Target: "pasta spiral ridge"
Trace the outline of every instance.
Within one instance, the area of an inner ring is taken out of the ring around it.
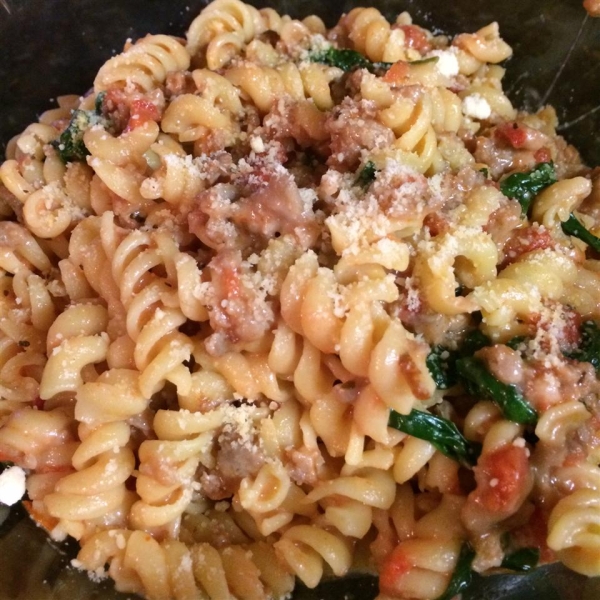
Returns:
[[[226,70],[225,77],[246,94],[262,113],[268,113],[282,95],[287,95],[296,101],[311,99],[317,108],[323,111],[330,109],[335,105],[331,94],[330,83],[338,78],[341,72],[337,69],[314,63],[296,65],[290,62],[285,63],[277,67],[259,66],[248,61],[238,66],[234,66]]]
[[[165,35],[148,35],[105,63],[98,72],[94,82],[94,91],[98,93],[113,86],[124,86],[130,83],[147,92],[165,81],[168,73],[187,69],[190,64],[190,57],[185,48],[176,38]]]
[[[188,337],[177,330],[187,319],[178,306],[177,294],[164,280],[153,273],[152,269],[165,263],[160,252],[153,243],[150,235],[142,232],[132,232],[111,248],[108,233],[105,239],[106,247],[112,257],[112,269],[113,277],[119,288],[121,302],[128,311],[126,325],[127,333],[135,345],[133,356],[136,366],[142,373],[140,381],[142,392],[148,397],[160,389],[166,379],[175,383],[183,394],[189,391],[191,383],[189,370],[182,364],[191,354],[193,346]],[[104,223],[110,223],[109,213]]]
[[[192,22],[187,33],[187,50],[193,58],[200,53],[204,54],[207,65],[211,70],[216,70],[224,66],[242,47],[266,29],[265,21],[257,9],[238,0],[217,0],[204,9]],[[233,46],[233,51],[226,46]]]
[[[378,10],[374,8],[354,8],[346,15],[342,21],[344,28],[348,30],[348,35],[353,44],[354,49],[368,57],[371,61],[393,62],[410,59],[421,58],[417,51],[410,51],[405,42],[404,32],[400,29],[394,29]]]
[[[218,413],[195,413],[161,410],[155,415],[154,426],[157,432],[158,440],[144,440],[139,449],[140,465],[136,485],[136,489],[140,499],[131,507],[131,522],[134,528],[149,531],[166,530],[172,537],[179,527],[179,522],[184,511],[192,500],[193,491],[192,482],[199,464],[213,465],[214,461],[210,453],[216,428],[220,426],[223,417]]]
[[[279,600],[290,596],[296,578],[313,588],[330,572],[340,577],[369,563],[378,572],[381,600],[439,598],[452,592],[452,573],[468,558],[475,573],[501,568],[508,553],[535,544],[542,563],[557,559],[585,574],[600,574],[599,541],[600,440],[596,349],[600,326],[600,265],[593,240],[600,232],[600,172],[587,166],[562,137],[553,108],[517,112],[503,90],[503,61],[512,54],[495,23],[454,38],[420,27],[404,12],[392,21],[376,8],[355,8],[330,29],[315,15],[300,20],[235,0],[213,0],[193,21],[185,39],[157,34],[128,43],[98,71],[91,94],[66,96],[10,141],[0,171],[0,462],[14,462],[13,474],[26,479],[25,508],[55,541],[75,537],[81,549],[74,565],[114,580],[118,590],[153,600]]]
[[[132,474],[135,464],[135,458],[132,450],[127,447],[130,435],[129,427],[125,422],[115,421],[100,426],[81,436],[82,441],[73,455],[73,465],[75,472],[66,475],[57,482],[52,493],[45,496],[43,502],[49,514],[58,519],[63,529],[78,539],[89,532],[89,522],[98,521],[104,525],[110,523],[119,526],[125,525],[126,520],[124,516],[132,505],[133,495],[124,484]]]
[[[348,570],[352,562],[352,554],[348,543],[342,538],[326,529],[312,525],[294,525],[285,531],[279,540],[273,544],[276,552],[295,575],[302,580],[305,585],[310,588],[316,587],[323,575],[323,562],[326,562],[337,576],[343,576]]]
[[[103,571],[105,564],[109,564],[109,574],[118,581],[117,589],[122,592],[146,594],[151,600],[202,598],[213,600],[223,600],[236,598],[265,600],[274,596],[282,597],[292,589],[293,579],[277,558],[273,550],[268,544],[261,542],[217,548],[207,543],[198,543],[189,547],[175,540],[157,541],[143,532],[118,529],[111,529],[94,536],[87,541],[78,555],[77,565],[95,572]],[[135,558],[142,555],[147,559],[141,562]]]

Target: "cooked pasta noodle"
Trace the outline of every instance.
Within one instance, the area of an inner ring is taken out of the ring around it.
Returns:
[[[327,573],[340,577],[365,566],[379,574],[381,600],[438,599],[461,572],[497,570],[511,551],[527,548],[587,575],[600,575],[599,360],[600,336],[598,175],[556,133],[556,115],[549,106],[534,114],[517,111],[502,89],[503,61],[513,54],[495,23],[451,38],[420,28],[406,12],[390,23],[376,8],[354,8],[329,30],[316,15],[299,20],[235,0],[214,0],[192,21],[185,40],[160,33],[132,42],[102,66],[87,97],[66,96],[10,142],[0,170],[0,458],[28,471],[29,510],[57,541],[71,535],[81,546],[74,564],[98,577],[111,576],[118,590],[156,600],[285,598],[297,579],[314,588]]]

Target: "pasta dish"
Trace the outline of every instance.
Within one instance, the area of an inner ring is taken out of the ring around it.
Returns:
[[[233,0],[214,0],[193,20],[185,38],[157,34],[130,41],[100,68],[86,96],[66,96],[10,142],[0,170],[0,455],[16,491],[0,498],[22,499],[32,518],[55,540],[76,539],[81,547],[73,565],[148,600],[254,600],[289,597],[297,580],[313,588],[324,578],[364,569],[379,575],[380,600],[449,600],[468,585],[473,572],[525,571],[556,560],[587,576],[600,575],[600,171],[584,165],[577,151],[556,133],[557,117],[550,105],[533,114],[517,110],[502,90],[503,64],[512,54],[496,23],[451,37],[423,29],[404,12],[391,23],[375,8],[354,8],[329,30],[317,15],[298,20]]]

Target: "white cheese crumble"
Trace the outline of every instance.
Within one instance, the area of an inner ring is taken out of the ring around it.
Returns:
[[[464,98],[462,104],[462,111],[466,116],[478,119],[488,119],[491,115],[491,108],[488,102],[479,94],[472,94]]]
[[[26,489],[26,476],[24,470],[17,466],[11,466],[0,474],[0,503],[10,506],[15,504],[24,496]]]
[[[455,53],[451,50],[436,50],[429,53],[433,56],[437,56],[438,60],[436,66],[438,71],[443,75],[450,78],[457,76],[459,73],[459,64]]]

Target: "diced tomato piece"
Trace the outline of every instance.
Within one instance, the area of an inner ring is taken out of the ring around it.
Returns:
[[[241,287],[240,273],[237,268],[233,268],[228,265],[222,271],[222,290],[223,294],[226,299],[232,299],[239,298],[242,292]]]
[[[504,259],[501,266],[503,268],[514,262],[524,254],[536,250],[552,248],[556,245],[556,243],[549,231],[544,228],[536,226],[524,227],[514,230],[511,236],[504,247]]]
[[[551,323],[542,319],[542,315],[538,312],[532,313],[526,317],[525,322],[532,328],[532,333],[539,328],[547,332],[552,326],[554,335],[563,349],[578,346],[581,340],[581,327],[583,320],[582,315],[573,308],[563,305],[562,310],[561,327],[560,329]],[[547,352],[551,349],[546,348]]]
[[[103,108],[105,107],[109,110],[113,110],[119,105],[125,103],[126,98],[126,94],[122,89],[118,88],[112,88],[106,91],[102,104]]]
[[[406,79],[409,74],[410,69],[408,63],[404,61],[396,61],[384,75],[383,80],[388,83],[396,84],[400,84]]]
[[[422,54],[429,52],[432,48],[431,44],[424,30],[416,25],[400,25],[399,28],[405,33],[405,42],[406,46],[413,48]]]
[[[495,136],[505,141],[511,146],[516,149],[524,147],[527,142],[527,133],[526,129],[515,122],[510,122],[498,126],[496,129]]]
[[[534,153],[534,159],[537,163],[541,163],[550,162],[552,158],[549,148],[543,147],[539,149]]]
[[[160,113],[155,104],[147,100],[139,98],[132,101],[130,107],[130,116],[126,130],[129,131],[144,124],[149,121],[158,121],[160,118]]]
[[[520,499],[522,489],[525,484],[529,474],[528,458],[525,448],[509,444],[489,454],[483,455],[474,470],[477,486],[473,493],[473,500],[489,512],[510,514]]]
[[[412,566],[405,554],[401,546],[397,546],[384,562],[380,571],[379,578],[379,585],[380,591],[383,595],[394,596],[399,596],[399,584],[402,576],[408,572]]]
[[[450,224],[448,218],[440,212],[433,212],[426,215],[423,221],[423,227],[428,228],[431,236],[434,237],[440,234],[447,232],[450,228]]]

